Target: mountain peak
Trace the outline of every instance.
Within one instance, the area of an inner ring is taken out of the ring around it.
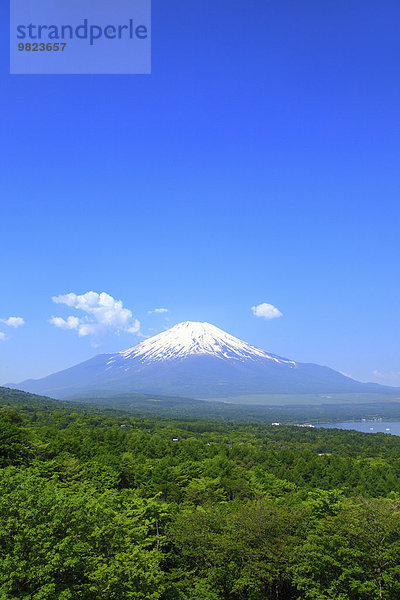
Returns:
[[[177,324],[168,330],[156,335],[125,351],[118,353],[119,358],[129,359],[136,358],[143,362],[149,362],[181,359],[196,355],[209,355],[225,360],[229,359],[240,360],[256,360],[262,358],[266,358],[278,363],[296,364],[270,354],[243,341],[206,322],[185,321]],[[115,362],[115,356],[110,359],[110,365]]]
[[[170,395],[199,398],[246,398],[252,395],[262,395],[265,401],[268,394],[295,394],[378,393],[398,394],[398,390],[357,382],[331,369],[317,365],[296,363],[270,354],[235,337],[208,323],[187,321],[178,324],[168,330],[158,334],[125,351],[112,354],[100,354],[80,364],[37,381],[22,382],[18,387],[26,391],[61,397],[88,391],[110,390],[114,392],[128,392]]]

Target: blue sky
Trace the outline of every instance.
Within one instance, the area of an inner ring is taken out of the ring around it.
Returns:
[[[400,6],[396,1],[314,0],[192,0],[152,1],[152,76],[8,76],[7,10],[4,2],[0,9],[2,27],[0,65],[2,93],[0,97],[1,124],[0,199],[1,279],[0,318],[21,317],[26,323],[18,328],[0,322],[0,383],[42,376],[104,352],[118,351],[141,341],[140,335],[126,331],[138,319],[141,335],[150,335],[183,320],[206,320],[255,345],[296,360],[325,364],[363,380],[400,385],[399,174],[400,76],[399,28]],[[79,336],[79,329],[63,329],[48,322],[53,317],[76,316],[83,322],[97,317],[51,299],[69,293],[80,295],[90,291],[108,293],[133,314],[122,326],[94,328],[91,334]],[[273,320],[255,316],[250,308],[265,302],[276,306],[283,315]],[[147,314],[155,308],[166,308],[170,312]]]

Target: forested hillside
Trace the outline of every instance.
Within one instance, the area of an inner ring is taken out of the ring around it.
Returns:
[[[66,407],[45,399],[26,398],[23,402],[12,396],[2,400],[0,419],[0,600],[143,600],[300,600],[367,600],[400,598],[400,438],[388,435],[282,426],[133,417],[127,413]]]

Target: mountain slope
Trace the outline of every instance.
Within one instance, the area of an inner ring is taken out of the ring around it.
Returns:
[[[290,394],[368,392],[393,393],[397,390],[374,384],[360,383],[329,368],[311,364],[298,363],[266,352],[232,336],[208,323],[184,322],[127,350],[112,354],[103,354],[65,370],[39,380],[29,380],[17,385],[23,390],[48,394],[54,397],[62,397],[96,389],[113,390],[119,392],[135,392],[169,394],[199,398],[224,398],[247,394]]]

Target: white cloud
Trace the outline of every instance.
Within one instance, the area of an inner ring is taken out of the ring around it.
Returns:
[[[103,328],[99,324],[93,323],[81,323],[78,328],[79,337],[85,337],[89,335],[95,335],[101,332]]]
[[[61,317],[52,317],[49,322],[59,328],[73,330],[77,330],[80,337],[92,335],[97,335],[109,332],[118,333],[122,331],[133,333],[138,333],[140,329],[140,322],[136,319],[134,319],[131,311],[124,307],[121,300],[116,300],[110,295],[104,292],[99,294],[95,292],[91,291],[81,295],[72,293],[55,296],[51,299],[57,304],[62,304],[83,312],[83,317],[70,316],[65,319]]]
[[[272,319],[277,318],[282,316],[282,313],[276,307],[271,304],[265,302],[258,305],[252,307],[252,311],[255,316],[260,317],[267,319]]]
[[[133,325],[125,331],[127,331],[130,333],[135,334],[139,332],[140,328],[140,322],[136,319],[135,318]]]
[[[147,312],[149,313],[147,314],[154,314],[154,313],[158,314],[165,313],[169,312],[169,309],[163,308],[156,308]]]
[[[6,319],[0,319],[0,321],[10,327],[17,328],[24,325],[25,323],[24,319],[20,317],[10,317]]]
[[[5,319],[1,318],[0,319],[0,323],[2,323],[9,327],[17,328],[22,326],[26,323],[22,317],[14,317],[12,316]],[[0,332],[0,341],[4,341],[4,340],[8,339],[5,333],[4,332]]]
[[[49,319],[49,323],[50,323],[59,328],[68,330],[79,329],[80,321],[78,317],[70,316],[66,319],[66,320],[60,317],[54,317],[54,316]]]

